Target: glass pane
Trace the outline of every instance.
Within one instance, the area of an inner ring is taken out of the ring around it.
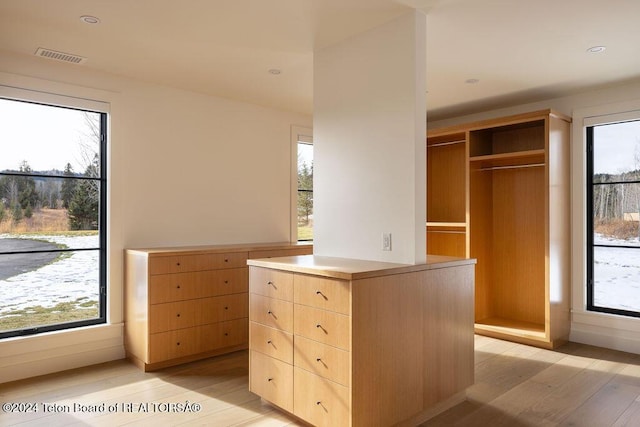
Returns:
[[[594,305],[600,307],[611,308],[632,311],[640,311],[640,249],[616,248],[594,247]]]
[[[640,180],[640,121],[626,122],[595,126],[594,133],[593,153],[594,167],[593,175],[595,183],[602,182],[627,181]]]
[[[626,246],[640,246],[640,183],[631,184],[610,184],[593,186],[594,244]]]
[[[86,251],[60,252],[33,254],[0,255],[0,332],[98,318],[99,314],[99,250]],[[0,240],[0,250],[10,250],[16,248],[46,249],[54,245],[62,245],[72,247],[98,247],[98,234],[89,236],[39,236],[38,240],[21,238]]]
[[[49,175],[77,175],[99,177],[100,129],[100,113],[89,112],[4,99],[0,99],[0,145],[2,152],[0,159],[0,171],[35,173]]]
[[[311,144],[303,143],[298,143],[298,189],[311,190],[313,189],[313,147]]]
[[[0,175],[0,238],[33,233],[44,233],[58,235],[67,235],[80,232],[91,231],[97,233],[98,226],[100,195],[100,181],[94,180],[70,178],[66,179],[56,178],[4,176]]]
[[[308,143],[298,142],[298,185],[297,206],[298,228],[298,240],[313,240],[313,145]]]

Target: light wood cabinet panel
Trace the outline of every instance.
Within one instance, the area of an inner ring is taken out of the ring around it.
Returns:
[[[295,346],[294,361],[295,366],[299,367],[322,377],[349,387],[350,373],[350,354],[348,351],[313,341],[300,336],[296,336]]]
[[[251,320],[250,325],[250,338],[251,348],[266,355],[280,360],[286,363],[293,364],[294,356],[294,341],[293,334],[282,330],[262,325]]]
[[[294,315],[293,312],[293,303],[286,301],[262,296],[250,293],[250,318],[254,321],[264,325],[283,330],[292,334],[293,330]]]
[[[242,319],[228,321],[159,333],[150,335],[150,363],[156,363],[211,351],[222,348],[241,345],[248,341],[248,330],[246,320]]]
[[[149,271],[151,275],[177,273],[192,271],[202,271],[214,269],[236,268],[246,266],[246,261],[248,257],[248,252],[231,252],[233,253],[209,254],[181,255],[163,256],[152,259],[149,264]]]
[[[249,336],[249,285],[249,270],[246,263],[250,255],[295,255],[312,252],[312,245],[278,243],[172,248],[125,249],[125,353],[136,365],[145,370],[154,370],[215,355],[247,348]],[[291,302],[293,297],[293,285],[291,281],[287,291]],[[292,308],[289,308],[290,323],[293,319]]]
[[[256,294],[287,301],[293,301],[293,274],[288,272],[283,272],[266,269],[259,269],[250,269],[250,292]]]
[[[462,392],[473,383],[474,336],[473,331],[473,261],[457,258],[439,257],[430,264],[412,266],[309,256],[248,261],[250,271],[269,269],[293,274],[294,293],[293,314],[293,359],[281,354],[267,343],[288,338],[292,335],[279,329],[284,325],[263,326],[265,307],[273,302],[286,303],[290,302],[250,293],[250,363],[251,391],[309,423],[320,426],[420,425],[432,411],[446,409],[450,401],[458,403]],[[293,374],[290,381],[292,404],[279,394],[281,388],[266,383],[265,378],[277,377],[270,373],[265,377],[263,371],[272,370],[274,365]],[[318,290],[328,298],[317,301]]]
[[[177,302],[151,305],[149,314],[150,322],[149,328],[151,333],[166,331],[176,329],[180,329],[203,324],[213,323],[240,318],[248,318],[248,303],[246,294],[235,294],[216,297],[204,298],[188,301],[181,301]]]
[[[293,366],[271,357],[265,355],[256,351],[250,351],[250,359],[249,390],[267,400],[288,411],[293,412],[293,399],[294,395],[293,374]]]
[[[350,334],[350,317],[337,313],[296,304],[294,310],[294,331],[295,335],[299,335],[316,341],[346,350],[349,350]]]
[[[350,393],[347,387],[332,382],[309,373],[301,369],[296,367],[294,371],[294,390],[301,390],[294,394],[294,409],[293,413],[304,420],[309,422],[315,426],[324,427],[344,426],[349,425]]]
[[[299,274],[294,276],[294,303],[299,304],[306,305],[322,309],[333,311],[347,315],[350,314],[350,290],[349,281],[324,278]]]
[[[428,157],[427,198],[428,202],[427,249],[429,254],[460,255],[477,259],[475,320],[477,333],[552,349],[568,340],[570,325],[570,258],[569,217],[570,213],[569,148],[570,118],[548,109],[529,113],[459,125],[442,129],[430,129],[427,136]],[[456,191],[448,193],[442,189],[456,187]],[[450,143],[460,139],[461,144]]]
[[[188,300],[207,297],[248,292],[248,268],[238,268],[159,275],[151,276],[149,280],[149,304],[155,304],[176,301]]]

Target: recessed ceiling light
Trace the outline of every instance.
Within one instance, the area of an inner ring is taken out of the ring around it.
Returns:
[[[588,54],[589,53],[600,53],[606,50],[606,46],[594,46],[587,49]]]
[[[273,75],[278,75],[282,73],[282,71],[280,69],[272,68],[273,69],[269,69],[268,72]]]
[[[100,19],[96,17],[88,15],[84,15],[80,17],[80,19],[81,21],[88,24],[96,24],[100,23]]]
[[[475,84],[479,82],[479,79],[475,78],[472,78],[465,80],[465,83],[470,84]]]

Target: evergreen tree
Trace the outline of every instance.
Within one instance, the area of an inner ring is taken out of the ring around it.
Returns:
[[[77,180],[70,178],[65,178],[62,183],[61,190],[60,192],[63,206],[65,209],[69,209],[70,203],[76,188]],[[72,167],[70,163],[67,163],[64,170],[64,176],[72,177],[75,175]]]
[[[302,166],[298,170],[298,190],[311,190],[309,191],[298,191],[298,195],[297,214],[299,223],[308,224],[309,222],[309,216],[313,214],[313,164],[309,168],[306,163],[302,163]]]
[[[68,215],[70,228],[73,230],[98,230],[99,201],[99,186],[98,181],[92,180],[82,180],[77,184],[69,205]],[[88,166],[85,172],[85,176],[90,177],[98,177],[99,160],[97,154],[92,164]]]
[[[22,209],[26,209],[29,205],[33,207],[37,205],[38,201],[38,195],[36,191],[36,184],[34,178],[29,176],[14,177],[17,182],[19,203]],[[27,162],[23,161],[20,166],[19,171],[27,174],[33,172]]]

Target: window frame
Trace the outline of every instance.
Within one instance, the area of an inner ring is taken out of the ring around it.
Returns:
[[[69,248],[56,250],[4,252],[3,255],[22,253],[47,252],[70,252],[98,250],[98,317],[82,320],[31,327],[0,332],[0,340],[16,337],[33,336],[48,332],[66,330],[90,326],[107,324],[108,318],[108,177],[108,137],[109,111],[108,104],[99,101],[35,91],[0,85],[0,98],[8,100],[88,112],[100,114],[100,140],[99,144],[100,156],[100,174],[98,178],[81,176],[67,177],[63,175],[50,175],[35,173],[2,173],[2,176],[24,176],[57,179],[93,180],[99,182],[99,201],[98,218],[99,248]]]
[[[587,312],[592,312],[616,315],[632,318],[640,318],[640,311],[634,311],[596,305],[594,300],[595,296],[595,279],[594,275],[595,247],[612,247],[640,251],[640,247],[631,246],[609,245],[596,244],[594,240],[594,189],[596,185],[615,185],[619,182],[605,183],[594,183],[594,128],[598,126],[634,121],[640,121],[640,110],[622,113],[591,117],[584,120],[584,141],[586,150],[585,157],[585,223],[586,229],[585,244],[586,254],[585,277],[585,307]],[[624,181],[624,184],[640,184],[640,180]]]
[[[313,131],[311,127],[293,125],[291,128],[291,179],[291,217],[290,221],[291,225],[291,236],[290,241],[293,243],[312,243],[314,239],[308,240],[299,240],[297,222],[297,201],[299,189],[298,190],[297,168],[298,142],[301,142],[309,144],[313,146]]]

